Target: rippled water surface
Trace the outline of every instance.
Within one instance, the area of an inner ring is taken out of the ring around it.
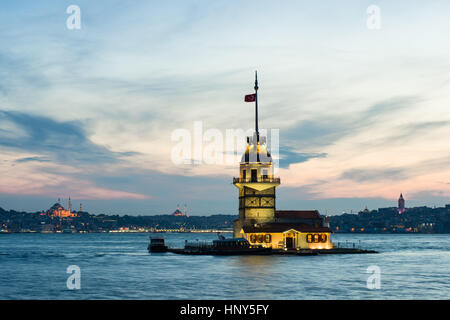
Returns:
[[[361,242],[362,247],[377,250],[380,254],[301,256],[240,256],[230,257],[208,256],[187,256],[171,254],[148,254],[147,249],[149,234],[0,234],[0,299],[450,299],[450,235],[365,235],[333,234],[333,241],[343,243]],[[216,234],[165,234],[166,243],[181,247],[185,239],[216,240]],[[69,265],[78,265],[81,269],[81,290],[67,290],[66,283],[68,276],[66,270]],[[381,290],[367,290],[366,282],[369,275],[366,271],[372,264],[381,268]]]

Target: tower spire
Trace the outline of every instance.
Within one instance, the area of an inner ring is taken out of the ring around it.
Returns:
[[[255,71],[255,87],[254,85],[255,93],[255,129],[257,138],[257,142],[259,142],[259,137],[258,120],[258,99],[257,92],[259,87],[258,86],[257,71]]]

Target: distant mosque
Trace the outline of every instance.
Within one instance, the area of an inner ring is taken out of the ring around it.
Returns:
[[[172,216],[183,216],[188,217],[187,212],[187,207],[185,204],[184,208],[184,212],[181,211],[179,207],[179,205],[177,205],[177,209],[172,213]]]
[[[246,102],[255,102],[255,132],[252,137],[247,137],[247,146],[240,163],[240,172],[239,177],[233,179],[233,184],[239,189],[239,219],[234,221],[233,236],[237,238],[246,238],[251,244],[276,249],[330,249],[334,247],[330,237],[332,232],[329,225],[317,210],[276,210],[276,189],[280,184],[280,178],[274,176],[274,170],[271,155],[266,146],[266,137],[260,137],[258,127],[258,84],[257,75],[255,72],[255,93],[244,97]]]
[[[62,200],[58,199],[58,202],[53,205],[49,210],[47,210],[46,214],[52,217],[66,218],[71,217],[76,217],[79,215],[74,211],[72,210],[72,206],[70,197],[69,196],[68,203],[68,210],[67,210],[61,205],[61,201]],[[80,212],[81,210],[81,204],[80,206]]]

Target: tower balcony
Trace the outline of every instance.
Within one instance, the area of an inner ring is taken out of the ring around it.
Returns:
[[[256,190],[261,191],[268,189],[272,187],[276,187],[280,185],[280,178],[266,177],[259,177],[255,178],[233,178],[233,184],[240,189],[244,187],[248,187]]]
[[[280,178],[274,177],[268,177],[248,178],[238,178],[234,177],[233,180],[233,184],[242,183],[271,183],[280,184]]]

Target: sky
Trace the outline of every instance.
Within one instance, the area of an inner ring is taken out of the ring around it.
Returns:
[[[83,209],[92,213],[143,215],[172,213],[177,206],[186,204],[191,215],[238,214],[238,194],[231,177],[238,175],[238,163],[210,163],[177,164],[172,161],[176,129],[194,133],[195,123],[201,122],[203,130],[253,129],[254,105],[244,102],[244,96],[253,92],[254,71],[258,70],[259,89],[258,94],[260,128],[279,130],[279,156],[281,185],[277,190],[277,209],[316,209],[330,215],[396,205],[401,192],[408,206],[441,206],[450,203],[450,28],[448,1],[220,1],[18,1],[0,2],[0,208],[30,211],[46,210],[60,197],[66,205],[69,195],[76,209],[82,203]],[[69,29],[66,24],[72,13],[65,12],[71,4],[80,7],[80,29]],[[368,8],[374,5],[379,9],[377,29],[368,23],[375,17]]]

